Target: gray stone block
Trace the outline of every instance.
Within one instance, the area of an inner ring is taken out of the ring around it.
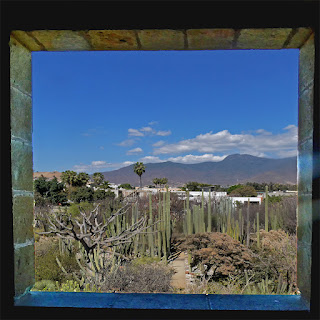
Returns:
[[[11,133],[13,136],[21,138],[31,142],[32,138],[32,100],[30,96],[23,93],[19,90],[14,87],[11,87],[10,92],[11,119]]]
[[[20,190],[33,191],[33,161],[32,146],[21,141],[11,140],[11,152],[12,174],[12,188],[15,190]]]
[[[10,83],[22,91],[27,93],[31,95],[31,54],[29,50],[24,47],[17,41],[11,37],[10,40]]]

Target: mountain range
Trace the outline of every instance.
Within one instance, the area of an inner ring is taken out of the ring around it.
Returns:
[[[142,176],[142,185],[151,185],[154,178],[167,178],[169,186],[181,186],[190,181],[196,181],[201,183],[216,184],[224,186],[248,182],[268,182],[290,184],[297,184],[297,158],[295,157],[276,159],[257,157],[245,154],[233,154],[218,162],[206,162],[194,164],[185,164],[172,162],[150,163],[145,164],[146,169]],[[102,172],[106,180],[117,184],[124,183],[129,183],[134,186],[139,186],[139,177],[135,174],[133,169],[134,165],[130,165],[113,171]]]

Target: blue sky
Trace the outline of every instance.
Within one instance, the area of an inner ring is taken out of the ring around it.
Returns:
[[[298,76],[298,49],[286,50],[191,51],[161,51],[57,52],[32,52],[33,92],[33,131],[34,171],[63,171],[67,170],[84,171],[90,173],[117,169],[138,161],[149,162],[172,161],[184,163],[195,163],[207,161],[220,161],[229,154],[242,153],[274,158],[280,158],[297,155]]]

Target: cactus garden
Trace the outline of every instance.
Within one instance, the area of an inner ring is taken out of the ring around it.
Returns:
[[[233,203],[229,197],[214,198],[210,195],[205,199],[203,191],[200,201],[191,200],[187,190],[183,199],[166,189],[153,194],[142,196],[135,192],[126,197],[100,199],[90,202],[81,202],[66,206],[43,206],[36,202],[35,218],[36,282],[33,290],[54,291],[115,292],[149,292],[239,294],[298,294],[296,283],[296,259],[295,230],[292,226],[292,220],[295,215],[296,199],[292,197],[275,202],[268,201],[268,188],[262,205]],[[175,282],[178,260],[183,268],[179,275],[181,281]]]

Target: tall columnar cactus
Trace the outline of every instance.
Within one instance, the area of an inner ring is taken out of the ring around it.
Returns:
[[[153,222],[152,205],[152,194],[149,194],[149,221],[148,221],[150,228],[148,236],[148,242],[149,250],[151,257],[154,257],[154,242],[153,225],[152,227]]]
[[[212,230],[212,219],[211,204],[211,192],[209,192],[208,208],[208,221],[207,232],[211,232]]]
[[[259,249],[260,246],[260,232],[259,217],[259,211],[257,211],[257,245]]]
[[[202,188],[201,204],[201,232],[203,232],[204,234],[205,230],[205,226],[204,211],[204,193]]]
[[[189,199],[189,191],[187,191],[186,194],[186,202],[187,218],[187,229],[188,235],[191,235],[193,232],[193,224],[191,212],[190,208]]]
[[[250,216],[249,214],[250,212],[250,199],[248,198],[247,214],[247,233],[246,231],[247,235],[247,240],[246,244],[248,248],[249,247],[250,235],[250,218],[249,220]]]
[[[265,231],[268,232],[268,186],[266,186],[265,191]]]

